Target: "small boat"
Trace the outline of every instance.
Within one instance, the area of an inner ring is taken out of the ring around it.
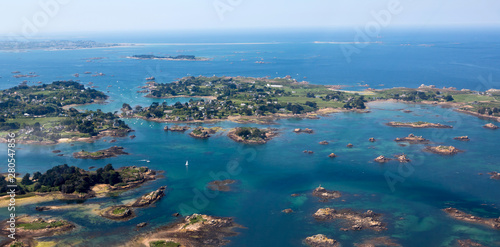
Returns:
[[[185,165],[188,166],[189,165],[188,162],[187,160]]]

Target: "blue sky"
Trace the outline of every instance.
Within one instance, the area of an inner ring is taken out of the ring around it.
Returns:
[[[57,32],[122,31],[137,31],[217,29],[277,28],[350,27],[361,27],[376,20],[372,13],[387,13],[389,4],[399,5],[397,13],[391,13],[388,26],[393,27],[409,26],[416,27],[457,26],[500,26],[500,1],[496,0],[344,0],[147,0],[136,1],[127,0],[25,0],[21,1],[0,1],[0,34],[30,32],[38,35]]]

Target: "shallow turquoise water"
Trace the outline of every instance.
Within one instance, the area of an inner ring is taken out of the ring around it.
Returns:
[[[66,163],[83,168],[111,163],[115,166],[146,165],[153,169],[165,171],[165,177],[115,198],[92,199],[85,202],[91,208],[43,212],[44,215],[61,216],[80,225],[78,230],[66,235],[48,238],[82,246],[119,246],[139,234],[174,221],[173,213],[201,213],[219,216],[235,217],[236,222],[244,226],[228,246],[301,246],[304,237],[321,233],[338,240],[346,247],[373,236],[390,236],[404,246],[449,246],[456,239],[470,238],[489,246],[500,245],[500,233],[482,226],[459,222],[447,217],[440,209],[452,206],[483,217],[499,217],[500,181],[490,180],[488,175],[477,175],[500,169],[498,147],[500,132],[481,128],[487,121],[435,106],[392,103],[370,103],[371,113],[337,113],[316,120],[284,119],[271,126],[279,129],[280,135],[266,144],[254,146],[234,142],[221,133],[207,140],[198,140],[181,133],[163,132],[164,124],[132,119],[125,120],[135,131],[136,139],[120,138],[113,145],[123,146],[132,155],[102,160],[78,160],[71,158],[71,153],[82,150],[97,150],[110,147],[108,142],[64,144],[53,146],[22,146],[18,153],[19,172],[44,171],[54,166]],[[188,74],[264,76],[282,76],[290,74],[299,79],[306,75],[314,83],[355,85],[364,81],[375,84],[415,86],[425,83],[474,87],[478,75],[498,74],[498,69],[484,68],[487,63],[493,67],[500,64],[498,58],[479,62],[487,54],[494,54],[498,46],[482,46],[479,53],[464,47],[459,55],[448,47],[440,46],[425,50],[421,47],[403,48],[398,45],[370,46],[350,65],[331,58],[339,55],[336,48],[301,43],[274,45],[201,46],[155,46],[58,52],[35,51],[24,53],[0,53],[1,88],[8,88],[21,82],[11,77],[10,71],[37,72],[41,81],[72,79],[71,75],[78,72],[83,83],[92,82],[111,96],[107,104],[83,106],[79,109],[117,111],[123,103],[146,105],[161,100],[144,98],[136,92],[148,76],[155,76],[161,81],[170,81]],[[389,229],[380,233],[368,231],[343,232],[341,222],[316,222],[311,215],[319,208],[326,206],[382,213]],[[91,210],[133,199],[162,185],[168,185],[168,195],[151,208],[137,210],[138,217],[126,222],[113,222],[94,215]],[[437,144],[453,145],[466,152],[449,157],[422,152],[423,145],[400,146],[392,140],[410,134],[421,135]],[[149,52],[166,53],[189,53],[216,58],[209,62],[167,62],[126,60],[124,56]],[[412,129],[387,127],[385,123],[391,121],[414,121],[418,120],[454,125],[453,129]],[[229,165],[237,168],[229,178],[238,180],[235,191],[215,193],[206,189],[206,184],[215,179],[225,179]],[[310,196],[310,192],[320,184],[327,189],[339,190],[345,195],[341,198],[324,203]],[[400,153],[406,153],[413,162],[405,165],[392,162],[380,165],[372,160],[380,155],[391,156]],[[362,73],[365,66],[379,63],[380,54],[393,54],[396,60],[385,59],[384,64]],[[306,127],[314,129],[314,134],[294,134],[292,129]],[[219,126],[226,130],[239,125],[228,121],[205,126]],[[459,60],[466,63],[477,63],[482,66],[464,68],[450,62]],[[20,213],[37,214],[33,205],[20,208]],[[104,77],[83,76],[83,71],[104,72]],[[462,143],[451,138],[467,134],[472,141]],[[135,224],[149,221],[148,226],[136,232]],[[86,63],[85,58],[99,56],[109,58]],[[253,64],[262,57],[273,62],[269,64]],[[387,175],[399,181],[391,187],[386,180]],[[5,158],[5,145],[0,145],[0,160]],[[295,212],[291,214],[280,213],[284,208],[292,208]],[[40,204],[45,205],[76,203],[61,201]],[[65,157],[58,157],[50,151],[61,150]],[[334,160],[326,156],[333,152],[339,156]],[[314,155],[304,154],[302,150],[314,150]],[[164,100],[171,104],[185,99]],[[329,145],[318,145],[322,140],[329,140]],[[371,137],[378,139],[374,144],[367,140]],[[300,197],[291,197],[291,193],[302,193]],[[8,212],[0,209],[0,219]],[[413,113],[403,113],[401,109],[410,109]],[[347,143],[354,143],[354,148],[346,148]],[[336,64],[342,67],[331,70]],[[184,166],[189,159],[189,169]],[[407,65],[400,64],[408,59]]]

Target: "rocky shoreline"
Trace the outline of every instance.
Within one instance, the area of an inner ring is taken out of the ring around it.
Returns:
[[[71,222],[54,218],[42,218],[25,215],[17,218],[16,221],[16,240],[14,241],[8,238],[0,243],[1,246],[11,246],[13,244],[18,243],[14,246],[36,246],[36,239],[45,237],[49,237],[66,233],[76,228],[75,224]],[[6,228],[10,227],[7,223],[7,219],[2,222],[2,233],[6,236],[12,233]]]
[[[243,228],[234,222],[232,218],[219,217],[197,214],[193,214],[182,219],[175,223],[158,229],[150,233],[141,235],[131,242],[129,246],[152,246],[155,244],[165,244],[169,243],[173,246],[194,247],[202,246],[211,247],[219,247],[227,244],[231,241],[226,239],[226,238],[238,235],[238,233],[234,231],[234,228]]]

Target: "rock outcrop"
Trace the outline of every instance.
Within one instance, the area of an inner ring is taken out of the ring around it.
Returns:
[[[200,126],[200,127],[195,128],[189,135],[195,138],[206,139],[212,136],[210,135],[216,133],[216,130],[211,128],[205,128]]]
[[[327,141],[322,141],[318,143],[321,145],[327,145],[330,143]]]
[[[311,236],[306,238],[304,241],[308,246],[315,247],[339,247],[340,245],[336,240],[327,238],[325,235],[321,234],[316,234],[318,235]]]
[[[400,142],[407,142],[410,144],[429,144],[430,142],[430,141],[426,139],[421,136],[415,136],[414,134],[410,134],[406,137],[401,138],[397,138],[393,141]]]
[[[350,143],[346,145],[349,149],[350,148],[354,147],[354,145]]]
[[[293,132],[298,133],[306,133],[311,134],[315,132],[311,129],[307,128],[303,129],[297,128],[296,130],[295,128]]]
[[[430,146],[424,148],[424,151],[430,152],[443,155],[453,155],[463,151],[456,148],[452,146],[443,146],[439,145],[441,146],[434,146],[436,147]]]
[[[373,138],[369,138],[370,143],[371,142],[375,142],[376,140],[376,139],[372,137]]]
[[[334,153],[332,153],[327,156],[330,158],[334,158],[338,156]]]
[[[355,212],[349,209],[344,209],[338,210],[331,208],[321,208],[313,215],[315,219],[320,220],[328,220],[341,219],[347,222],[348,227],[340,229],[344,231],[352,230],[357,231],[365,229],[369,229],[377,231],[387,230],[386,223],[381,221],[381,215],[377,214],[370,210],[363,213]]]
[[[293,210],[289,208],[282,210],[282,212],[288,214],[293,212]]]
[[[406,163],[411,161],[407,156],[406,154],[401,154],[393,156],[396,157],[397,160],[402,163]]]
[[[342,196],[341,192],[337,191],[333,191],[327,190],[324,188],[320,186],[316,188],[312,193],[313,196],[318,197],[324,200],[335,199],[339,198]]]
[[[165,196],[165,194],[166,186],[163,186],[158,189],[152,192],[148,193],[144,195],[140,198],[135,201],[135,202],[131,204],[131,207],[145,207],[149,206],[153,204]]]
[[[489,129],[495,130],[499,128],[499,127],[493,124],[493,123],[489,123],[485,125],[482,127]]]
[[[390,158],[386,158],[385,156],[381,155],[374,159],[375,162],[383,163],[385,163],[391,160]]]
[[[500,230],[500,217],[498,218],[483,218],[471,215],[457,209],[453,208],[449,208],[443,209],[443,211],[453,218],[457,220],[473,223],[480,224],[498,230]]]

